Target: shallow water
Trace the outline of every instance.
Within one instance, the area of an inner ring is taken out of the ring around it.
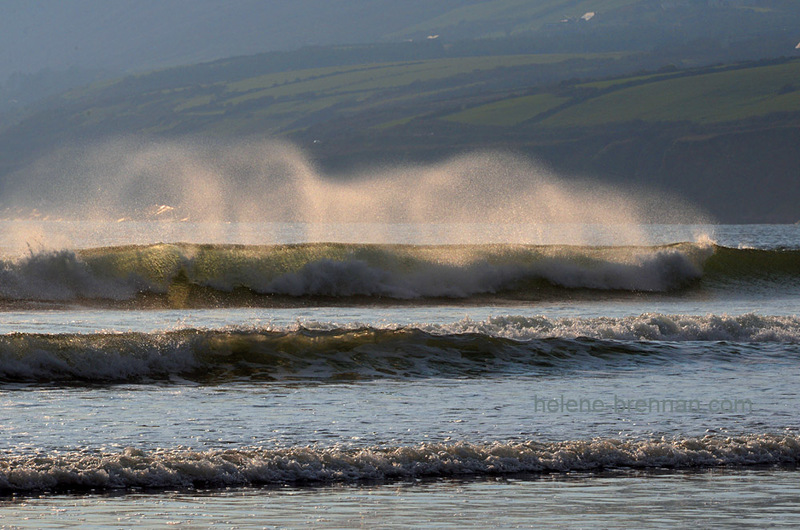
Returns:
[[[476,480],[446,480],[334,486],[321,488],[250,488],[203,492],[137,492],[107,495],[26,497],[5,501],[1,506],[5,527],[71,528],[79,525],[84,528],[148,526],[267,528],[301,527],[330,528],[482,528],[595,527],[599,525],[608,528],[696,526],[706,528],[741,526],[793,528],[800,522],[800,493],[796,488],[797,471],[759,469],[667,473],[561,474]]]

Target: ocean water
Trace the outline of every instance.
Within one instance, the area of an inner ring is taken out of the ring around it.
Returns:
[[[207,224],[126,221],[112,224],[57,221],[4,222],[0,243],[0,524],[4,527],[129,527],[135,524],[238,527],[529,527],[545,525],[583,527],[770,525],[792,527],[800,523],[798,471],[800,460],[800,226],[399,225]]]

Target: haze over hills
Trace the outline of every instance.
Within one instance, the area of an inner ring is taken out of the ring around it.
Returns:
[[[71,146],[132,135],[147,138],[201,138],[223,141],[256,137],[285,138],[303,147],[319,165],[335,173],[370,164],[433,160],[476,149],[506,149],[539,159],[567,174],[587,175],[620,185],[668,190],[696,201],[721,221],[790,222],[798,221],[797,144],[800,132],[800,62],[793,60],[800,24],[800,4],[781,0],[596,0],[389,2],[299,0],[295,2],[236,1],[104,2],[82,0],[70,3],[8,2],[0,9],[11,10],[0,26],[0,72],[26,67],[6,82],[0,114],[0,196],[23,180],[30,184],[57,176],[24,172],[31,162]]]
[[[243,0],[75,0],[68,2],[52,2],[48,0],[7,0],[0,8],[0,80],[15,72],[30,73],[45,68],[59,70],[74,67],[125,72],[191,63],[267,51],[295,49],[304,46],[378,41],[395,32],[403,33],[403,28],[440,15],[449,9],[467,3],[462,0],[439,0],[435,2],[412,0],[397,2],[390,0],[303,0],[281,1]]]
[[[0,85],[13,74],[33,74],[46,69],[57,72],[70,70],[105,71],[114,75],[270,51],[299,49],[304,46],[399,42],[437,37],[445,42],[516,37],[534,38],[528,51],[551,52],[584,52],[617,50],[647,50],[679,46],[717,46],[743,58],[757,58],[789,52],[796,43],[800,10],[793,0],[515,0],[403,0],[294,0],[290,1],[234,0],[75,0],[66,3],[44,0],[5,0],[0,7]]]

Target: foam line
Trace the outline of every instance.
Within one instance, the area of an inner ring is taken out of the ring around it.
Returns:
[[[618,469],[659,469],[710,468],[726,466],[778,465],[795,466],[800,462],[800,439],[790,435],[751,434],[737,437],[708,436],[697,438],[659,439],[636,441],[605,439],[543,443],[532,441],[509,443],[434,443],[416,446],[351,448],[296,447],[285,449],[250,448],[201,451],[162,449],[147,451],[129,448],[119,453],[75,452],[29,456],[3,455],[0,459],[0,490],[11,492],[75,490],[105,490],[139,488],[215,488],[262,485],[308,485],[347,482],[539,473],[590,472]]]

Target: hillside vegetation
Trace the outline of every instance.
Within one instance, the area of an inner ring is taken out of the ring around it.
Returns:
[[[485,149],[511,150],[538,159],[566,175],[589,176],[619,185],[669,190],[695,201],[722,221],[797,221],[800,190],[795,168],[800,166],[800,61],[787,25],[800,17],[798,4],[779,0],[660,1],[628,0],[463,1],[449,0],[416,21],[406,17],[401,33],[412,41],[356,45],[313,46],[285,52],[272,52],[138,73],[101,81],[44,99],[2,116],[0,127],[0,194],[26,178],[26,166],[63,148],[123,136],[162,138],[202,137],[207,141],[255,137],[285,138],[299,145],[324,169],[340,174],[365,165],[440,159],[461,152]],[[779,48],[784,57],[756,60],[720,60],[755,57]],[[491,38],[458,40],[458,32],[469,32]],[[782,18],[782,23],[765,34],[765,22]],[[741,20],[752,21],[743,32]]]
[[[608,81],[570,84],[534,95],[508,98],[467,109],[445,117],[450,120],[477,125],[518,125],[525,122],[533,123],[542,128],[567,128],[601,126],[627,122],[645,121],[654,123],[675,122],[689,122],[697,124],[708,124],[738,121],[777,113],[800,112],[800,61],[780,61],[776,64],[748,64],[707,68],[646,76],[621,78]]]
[[[357,52],[347,59],[352,65],[384,62],[407,42],[423,44],[431,40],[453,48],[452,54],[467,56],[481,55],[622,52],[654,53],[681,67],[779,56],[790,52],[800,39],[800,5],[794,0],[442,0],[293,0],[289,2],[265,2],[261,0],[220,0],[111,2],[104,0],[79,0],[63,3],[22,0],[7,0],[0,8],[0,82],[0,123],[17,118],[20,109],[38,100],[93,81],[164,68],[266,52],[295,51],[305,47],[307,54],[288,53],[283,57],[299,61],[287,69],[342,65],[342,48],[355,46]]]
[[[634,122],[688,122],[700,125],[739,121],[774,114],[800,111],[800,61],[785,59],[688,69],[666,68],[653,74],[613,78],[601,81],[580,81],[584,78],[629,69],[646,60],[640,55],[625,53],[567,54],[530,54],[447,57],[431,53],[442,48],[430,45],[410,49],[424,58],[333,66],[287,69],[269,58],[225,61],[132,76],[71,91],[45,103],[19,123],[6,125],[7,134],[34,133],[30,145],[35,145],[43,130],[55,140],[61,131],[71,138],[91,138],[111,134],[207,134],[223,136],[242,134],[296,135],[317,130],[325,131],[330,123],[385,130],[397,127],[413,127],[415,121],[431,119],[474,126],[510,127],[542,130],[584,128]],[[558,81],[569,76],[573,81]]]
[[[180,82],[168,85],[150,82],[149,76],[138,76],[118,82],[71,92],[64,96],[64,108],[73,109],[73,118],[82,130],[131,130],[120,126],[127,120],[137,121],[132,125],[138,133],[155,133],[192,131],[214,134],[259,133],[277,134],[304,129],[315,122],[339,114],[367,114],[384,107],[436,98],[442,100],[455,91],[482,92],[479,88],[497,82],[499,76],[548,67],[552,69],[565,68],[564,63],[577,60],[586,63],[619,58],[620,54],[547,54],[454,58],[442,58],[290,70],[225,81],[210,79],[206,82]],[[401,113],[389,117],[393,120],[410,117]]]
[[[246,0],[191,0],[142,0],[134,2],[110,2],[106,0],[74,0],[67,2],[4,0],[0,9],[0,69],[0,86],[14,73],[27,74],[73,67],[86,71],[135,72],[270,51],[293,50],[306,46],[350,45],[356,43],[397,43],[437,36],[445,43],[513,37],[532,38],[536,46],[528,51],[572,53],[617,50],[647,51],[663,46],[696,46],[695,40],[715,41],[731,53],[748,53],[747,48],[764,48],[755,57],[780,54],[780,35],[794,35],[800,19],[796,0],[305,0],[280,1]],[[748,47],[729,46],[735,42],[750,40]]]

